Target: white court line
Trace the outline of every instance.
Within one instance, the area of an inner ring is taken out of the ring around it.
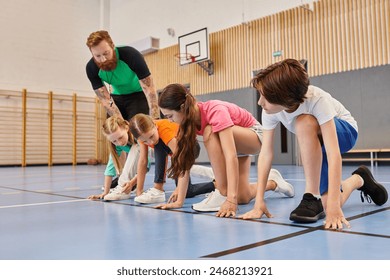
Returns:
[[[295,179],[283,178],[287,181],[291,181],[300,182],[304,182],[307,180],[303,179]],[[380,181],[376,180],[381,184],[390,184],[390,182],[384,181]],[[253,179],[255,180],[258,178],[254,178],[252,177],[249,179]]]
[[[285,178],[286,181],[293,181],[304,182],[307,180],[303,179],[287,179]],[[381,184],[389,184],[390,182],[376,180]]]
[[[284,180],[289,181],[300,181],[304,182],[306,180],[304,179],[295,179],[283,178]],[[256,182],[257,178],[258,177],[250,177],[250,181],[251,183],[253,182],[251,181]]]
[[[291,179],[283,178],[287,181],[294,181],[303,182],[307,180],[303,179]]]
[[[4,206],[0,206],[0,209],[11,208],[21,207],[36,206],[45,205],[56,204],[65,203],[76,202],[87,201],[85,200],[91,201],[88,199],[78,199],[76,200],[72,200],[60,201],[50,202],[42,203],[24,204],[14,205]]]

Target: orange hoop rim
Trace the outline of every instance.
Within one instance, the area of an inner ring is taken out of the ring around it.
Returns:
[[[181,61],[185,60],[183,61],[188,61],[195,62],[195,57],[193,56],[189,53],[177,53],[174,55],[177,60]]]

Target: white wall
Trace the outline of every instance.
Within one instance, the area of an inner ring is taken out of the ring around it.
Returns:
[[[116,40],[117,44],[127,44],[144,38],[150,36],[155,37],[160,39],[160,48],[174,45],[178,43],[178,36],[206,27],[208,28],[208,32],[211,33],[249,21],[260,18],[307,3],[313,3],[313,0],[130,0],[111,0],[110,22],[111,34]],[[166,30],[172,27],[175,31],[175,36],[171,37]]]
[[[0,89],[19,90],[26,88],[30,91],[47,92],[51,90],[58,93],[80,93],[91,94],[90,86],[85,73],[85,65],[91,54],[85,44],[87,37],[92,30],[99,29],[100,19],[99,6],[100,0],[0,0],[1,13],[0,22],[0,32],[1,36],[0,53]]]
[[[75,92],[81,95],[95,96],[85,73],[85,64],[91,58],[90,53],[85,44],[86,39],[91,32],[101,29],[109,30],[116,44],[127,44],[149,36],[160,38],[160,49],[177,43],[177,37],[186,33],[205,27],[212,33],[251,20],[281,11],[313,0],[127,0],[0,0],[1,13],[0,22],[1,43],[0,48],[0,89],[11,90],[20,90],[26,87],[28,91],[45,92],[51,90],[55,93],[68,94]],[[167,28],[173,28],[176,34],[173,38],[167,34]]]

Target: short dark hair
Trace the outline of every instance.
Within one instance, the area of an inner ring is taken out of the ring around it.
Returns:
[[[303,102],[310,83],[309,80],[308,75],[303,65],[298,61],[294,59],[287,59],[273,64],[264,69],[260,70],[252,80],[251,83],[268,102],[275,104],[281,105],[287,108],[292,108]]]

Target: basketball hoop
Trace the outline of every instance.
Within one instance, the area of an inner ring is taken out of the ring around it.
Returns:
[[[195,56],[193,56],[189,53],[178,53],[174,55],[175,58],[179,63],[181,65],[193,63],[195,62]]]

